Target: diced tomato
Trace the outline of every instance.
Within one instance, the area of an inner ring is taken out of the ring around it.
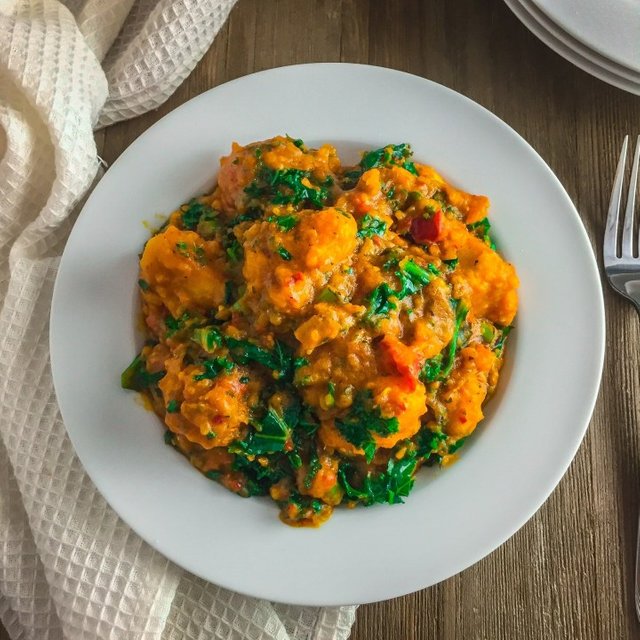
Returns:
[[[359,213],[365,213],[371,210],[371,204],[370,200],[368,196],[364,194],[357,194],[354,198],[354,206],[355,210]]]
[[[404,380],[408,388],[414,390],[422,367],[421,357],[409,347],[405,345],[396,338],[389,335],[385,335],[380,344],[390,369],[395,370]]]
[[[423,244],[430,242],[435,242],[441,239],[444,225],[444,216],[441,210],[437,210],[430,218],[426,219],[422,217],[414,218],[411,223],[410,233],[416,242]]]

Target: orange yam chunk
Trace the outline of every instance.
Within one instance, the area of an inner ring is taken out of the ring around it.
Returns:
[[[474,431],[477,425],[483,417],[482,406],[489,389],[489,377],[492,370],[499,365],[498,357],[487,347],[479,343],[465,348],[460,352],[458,362],[445,386],[441,397],[448,411],[448,421],[445,427],[445,432],[450,436],[457,439],[467,436]]]
[[[306,354],[310,354],[319,346],[336,338],[354,325],[358,317],[365,312],[365,308],[361,306],[346,304],[339,306],[327,303],[319,303],[314,306],[315,314],[303,323],[295,330],[294,334],[301,344],[302,351]]]
[[[169,429],[206,449],[225,446],[238,437],[241,427],[247,424],[249,417],[249,409],[243,395],[244,386],[239,381],[240,374],[237,370],[227,374],[222,374],[213,379],[196,380],[195,377],[203,372],[203,367],[196,365],[190,365],[183,367],[180,359],[176,358],[166,361],[167,373],[158,383],[166,402],[172,399],[180,402],[180,410],[174,413],[166,413],[165,421]]]
[[[466,223],[469,224],[476,222],[485,218],[488,214],[490,202],[486,196],[482,195],[474,195],[455,188],[447,184],[444,189],[450,204],[459,209],[465,216]]]
[[[295,229],[294,240],[291,251],[292,255],[299,260],[305,269],[313,269],[328,270],[348,259],[354,253],[357,243],[357,235],[358,228],[355,219],[348,213],[331,207],[318,211],[304,214]]]
[[[245,244],[245,258],[243,268],[243,274],[249,286],[249,290],[266,298],[270,304],[280,311],[292,313],[304,308],[313,300],[314,289],[312,280],[298,269],[296,265],[289,263],[284,264],[280,256],[268,254],[262,246]]]
[[[255,224],[245,233],[244,244],[245,258],[243,268],[243,275],[247,281],[249,293],[266,300],[279,311],[288,314],[297,314],[313,301],[317,284],[326,282],[326,275],[352,256],[356,246],[357,224],[352,216],[331,207],[318,211],[302,211],[299,216],[299,222],[292,231],[284,232],[273,229],[274,225],[264,222]],[[288,251],[292,258],[286,260],[282,258],[281,249]]]
[[[235,210],[244,211],[245,197],[244,189],[254,178],[257,164],[253,148],[245,148],[233,142],[232,152],[229,156],[223,157],[220,162],[221,166],[218,178],[219,197],[225,211],[230,212]]]
[[[468,240],[460,249],[458,254],[459,266],[452,276],[452,282],[456,297],[464,299],[468,304],[476,317],[485,317],[498,324],[505,326],[510,325],[516,314],[518,303],[517,289],[519,282],[514,268],[481,240],[469,234]]]
[[[459,209],[465,216],[466,223],[469,224],[480,220],[487,216],[490,203],[489,199],[483,195],[474,195],[456,188],[446,182],[432,167],[424,165],[416,164],[419,175],[419,182],[426,183],[430,187],[432,191],[440,190],[444,191],[450,204]]]
[[[205,242],[199,235],[191,231],[183,231],[170,224],[165,231],[152,237],[147,243],[140,261],[141,278],[149,284],[151,290],[161,301],[175,318],[187,311],[203,312],[222,304],[224,297],[224,280],[220,266],[215,263],[220,254],[219,244],[214,241]]]
[[[403,378],[397,376],[379,377],[367,386],[373,393],[373,402],[380,410],[382,416],[386,418],[394,417],[398,418],[398,432],[385,436],[371,432],[377,447],[384,448],[392,448],[398,441],[409,438],[416,434],[420,427],[420,418],[426,411],[426,393],[424,385],[418,382],[413,390],[407,386]],[[318,432],[319,438],[325,445],[348,455],[363,454],[362,450],[347,441],[337,428],[333,420],[323,421]]]
[[[426,392],[423,383],[417,383],[414,389],[408,388],[401,377],[381,377],[369,385],[373,392],[374,402],[379,407],[383,417],[390,417],[394,416],[398,418],[398,432],[387,436],[374,435],[377,447],[392,448],[398,441],[409,438],[416,434],[420,427],[420,418],[426,411]]]

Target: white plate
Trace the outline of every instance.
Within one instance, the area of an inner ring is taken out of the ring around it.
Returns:
[[[534,0],[519,0],[520,4],[530,15],[535,20],[554,37],[559,40],[565,45],[597,67],[600,67],[614,76],[631,81],[635,86],[640,87],[640,71],[634,71],[605,57],[594,50],[586,46],[563,29],[535,5]],[[638,36],[640,39],[640,32]]]
[[[280,68],[245,77],[206,92],[167,115],[134,142],[111,167],[85,205],[66,247],[56,284],[51,319],[51,355],[56,391],[68,433],[88,473],[113,508],[148,542],[178,564],[208,580],[243,593],[289,603],[322,605],[369,602],[394,597],[434,584],[473,564],[511,536],[542,504],[562,476],[578,448],[590,417],[600,380],[604,343],[603,303],[598,273],[588,238],[569,197],[545,163],[525,141],[495,116],[461,95],[419,77],[383,68],[342,64],[317,64]],[[417,160],[432,164],[458,186],[490,196],[496,238],[521,277],[521,305],[498,396],[491,402],[486,422],[463,450],[459,463],[447,469],[421,472],[417,486],[404,505],[338,510],[331,520],[318,530],[291,529],[281,524],[269,499],[241,499],[196,472],[183,457],[164,444],[158,419],[140,407],[133,394],[119,389],[119,374],[136,352],[141,340],[135,333],[137,256],[149,234],[142,223],[211,187],[219,156],[227,153],[233,139],[245,143],[286,132],[314,144],[332,140],[344,157],[355,159],[357,151],[394,142],[412,142]]]
[[[596,52],[586,47],[580,42],[564,31],[528,0],[504,0],[507,5],[528,29],[554,51],[576,66],[597,78],[626,91],[640,96],[640,75],[601,56]]]
[[[556,23],[588,47],[598,52],[602,55],[636,72],[640,72],[640,0],[531,0]]]

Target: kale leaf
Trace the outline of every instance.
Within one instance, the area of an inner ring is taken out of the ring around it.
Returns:
[[[395,295],[400,299],[419,292],[425,286],[430,283],[434,276],[440,275],[440,273],[430,262],[425,269],[410,259],[395,273],[401,283],[401,290]]]
[[[224,373],[228,373],[232,371],[234,367],[234,363],[224,357],[216,357],[214,358],[205,360],[200,364],[204,369],[202,373],[194,375],[193,378],[195,381],[199,381],[207,379],[213,379]]]
[[[256,177],[244,190],[250,199],[268,198],[272,204],[283,205],[291,204],[295,206],[306,204],[317,209],[322,209],[329,197],[329,193],[326,187],[314,184],[311,172],[298,169],[287,169],[275,170],[262,164],[259,169]]]
[[[272,215],[267,218],[267,222],[276,223],[283,231],[289,231],[295,227],[299,223],[299,218],[294,215]]]
[[[148,372],[145,362],[140,353],[125,370],[121,375],[121,384],[122,388],[131,390],[140,391],[156,385],[161,378],[165,376],[165,371],[153,373]]]
[[[490,233],[491,225],[488,219],[486,217],[478,221],[467,225],[467,227],[470,231],[474,231],[478,237],[480,237],[491,249],[495,250],[496,248],[495,242],[494,242]]]
[[[403,498],[408,496],[414,484],[414,476],[417,465],[417,461],[414,455],[410,454],[399,460],[392,457],[387,464],[386,470],[378,473],[368,473],[362,482],[362,487],[358,488],[353,485],[353,481],[349,479],[349,475],[353,476],[351,465],[347,463],[340,466],[338,474],[339,481],[349,498],[363,502],[367,506],[378,503],[398,504],[403,502]]]
[[[372,403],[372,395],[370,391],[360,391],[356,396],[349,413],[345,418],[335,420],[336,427],[345,439],[356,447],[363,449],[367,462],[371,461],[375,453],[376,447],[372,432],[382,436],[386,436],[398,432],[399,426],[398,418],[394,416],[389,418],[383,417],[380,408]]]
[[[202,203],[194,198],[188,204],[181,206],[182,217],[181,215],[182,226],[188,230],[195,230],[203,216],[208,220],[212,220],[214,217],[214,210],[208,205]]]
[[[453,368],[458,347],[458,339],[461,327],[467,316],[469,310],[467,306],[461,301],[453,299],[452,303],[456,311],[453,335],[451,340],[445,351],[437,356],[426,361],[420,374],[420,379],[424,382],[433,382],[437,380],[443,381],[448,378]]]
[[[368,152],[363,155],[359,164],[363,171],[378,167],[399,166],[416,175],[418,174],[414,164],[411,160],[413,153],[409,144],[404,143],[397,145],[390,145]]]
[[[368,309],[365,315],[366,320],[375,320],[382,316],[388,315],[390,311],[397,308],[396,304],[390,299],[396,296],[396,292],[386,283],[382,283],[375,288],[368,297]]]
[[[387,228],[387,223],[378,218],[366,214],[362,219],[360,226],[360,230],[356,233],[359,238],[371,237],[375,235],[383,236]]]

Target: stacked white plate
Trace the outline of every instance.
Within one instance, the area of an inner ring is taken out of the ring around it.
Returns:
[[[640,0],[504,0],[508,6],[529,30],[560,55],[588,73],[610,84],[640,96]]]

